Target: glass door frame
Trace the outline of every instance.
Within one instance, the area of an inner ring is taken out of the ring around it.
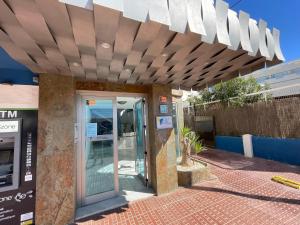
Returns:
[[[77,175],[76,174],[77,183],[76,181],[77,188],[76,192],[77,200],[77,206],[80,207],[101,201],[107,199],[111,198],[119,194],[119,188],[118,165],[118,141],[117,112],[117,97],[140,97],[145,99],[144,110],[144,117],[146,128],[145,148],[148,154],[147,153],[145,164],[145,179],[147,179],[149,185],[151,185],[151,174],[147,171],[150,171],[149,137],[148,114],[148,98],[147,94],[143,93],[114,92],[102,91],[93,91],[77,90],[76,93],[76,101],[77,119],[74,128],[74,140],[77,147],[76,171]],[[85,161],[84,157],[85,141],[85,126],[83,126],[85,117],[84,112],[84,100],[91,98],[101,100],[113,100],[113,119],[114,153],[114,170],[115,174],[114,178],[115,184],[115,190],[110,192],[102,193],[98,195],[88,197],[88,199],[85,199],[85,192],[84,187],[85,178],[84,169]]]
[[[143,174],[138,173],[138,178],[139,176],[147,187],[148,185],[148,167],[147,163],[148,152],[146,142],[147,144],[147,137],[146,135],[142,135],[144,136],[142,137],[144,145],[143,149],[144,155],[143,153],[144,161],[144,176],[141,175]],[[140,100],[135,103],[134,108],[134,122],[137,123],[136,111],[136,106],[140,101],[141,103],[142,109],[141,107],[143,117],[142,120],[143,123],[142,128],[142,132],[147,134],[147,126],[146,107],[146,100],[143,96]],[[136,151],[138,151],[138,147],[136,142]],[[144,153],[147,152],[147,154]],[[137,134],[136,135],[137,137]]]
[[[117,112],[116,97],[104,97],[92,95],[86,96],[81,95],[79,101],[79,107],[77,108],[78,120],[78,126],[75,137],[77,136],[80,137],[80,141],[78,142],[77,161],[77,186],[78,194],[77,201],[81,206],[88,205],[94,203],[116,196],[119,192],[118,166],[118,158],[117,125]],[[86,117],[84,107],[85,101],[90,99],[97,100],[112,100],[113,114],[113,146],[114,164],[114,190],[89,196],[86,196],[85,183],[86,178],[85,167],[86,163],[85,154],[86,129],[85,122]]]

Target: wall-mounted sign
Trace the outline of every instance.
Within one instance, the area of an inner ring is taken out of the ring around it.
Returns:
[[[9,133],[18,132],[19,122],[20,121],[13,121],[5,120],[7,121],[2,120],[4,121],[0,121],[0,133]]]
[[[96,137],[97,135],[97,123],[87,123],[86,130],[86,136],[90,138],[92,137]]]
[[[157,129],[164,129],[173,128],[172,117],[173,116],[158,116],[157,115],[156,120]]]
[[[164,114],[162,113],[168,113],[168,105],[165,104],[161,104],[160,107],[160,113]]]
[[[160,103],[167,103],[167,96],[160,96],[159,99]]]

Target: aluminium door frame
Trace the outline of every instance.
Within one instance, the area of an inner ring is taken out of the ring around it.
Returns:
[[[77,161],[77,203],[81,206],[88,205],[94,203],[116,196],[119,192],[118,166],[118,160],[117,125],[117,118],[116,97],[101,97],[91,95],[93,96],[80,96],[80,99],[78,111],[80,114],[79,120],[78,133],[80,137],[80,141],[78,142]],[[86,174],[85,167],[86,163],[85,154],[85,143],[86,139],[85,135],[86,131],[86,126],[84,126],[86,117],[84,107],[84,102],[91,98],[98,100],[112,100],[113,116],[113,150],[114,172],[114,190],[89,196],[84,195],[86,194],[85,186]]]
[[[83,196],[84,194],[82,188],[82,182],[83,180],[82,175],[83,167],[81,154],[85,151],[82,150],[84,146],[82,145],[83,141],[82,132],[81,133],[82,127],[83,116],[82,111],[83,111],[82,98],[109,98],[109,97],[117,99],[117,97],[140,97],[145,99],[145,106],[144,113],[146,128],[146,135],[145,142],[147,154],[145,163],[147,167],[146,172],[147,170],[147,177],[148,181],[148,185],[151,185],[151,173],[148,172],[151,171],[149,144],[149,127],[148,122],[149,118],[148,113],[148,95],[145,93],[118,92],[98,91],[76,90],[76,108],[77,112],[76,113],[77,117],[76,122],[74,128],[75,130],[74,137],[76,148],[76,193],[77,207],[83,206]],[[114,146],[117,151],[117,159],[118,157],[118,151],[117,143],[118,142],[114,142]],[[118,162],[113,166],[116,166],[118,171]],[[117,118],[115,119],[117,128]],[[116,108],[118,104],[114,104]],[[117,137],[117,132],[115,132],[115,133]],[[110,196],[113,197],[113,194]]]
[[[141,103],[142,109],[141,107],[142,113],[142,120],[143,124],[142,127],[143,137],[142,137],[144,145],[143,149],[144,165],[144,176],[140,176],[142,175],[138,173],[138,177],[139,177],[143,179],[143,183],[148,187],[148,160],[147,160],[149,153],[147,149],[146,143],[147,141],[147,124],[146,109],[145,110],[146,105],[146,101],[144,97],[142,97],[139,101],[135,102],[134,107],[134,120],[136,130],[137,128],[137,123],[136,111],[136,106],[140,101]],[[136,145],[136,151],[138,151],[137,143],[137,139],[135,145]],[[137,138],[137,134],[136,133],[136,138]],[[147,154],[144,153],[147,152]]]

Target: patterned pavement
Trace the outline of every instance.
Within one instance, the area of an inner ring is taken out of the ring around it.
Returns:
[[[253,224],[264,225],[281,225],[285,224],[294,225],[300,224],[300,190],[294,189],[274,182],[270,180],[273,175],[280,175],[295,180],[300,181],[300,167],[291,166],[286,164],[256,158],[254,159],[248,159],[236,154],[215,150],[210,150],[200,154],[199,158],[208,163],[212,173],[216,175],[219,179],[202,182],[191,188],[179,188],[175,192],[165,195],[146,199],[133,202],[126,206],[110,212],[85,219],[77,222],[77,224],[88,225],[113,224],[136,224],[140,225],[159,224],[163,225],[168,224],[179,224],[190,225],[201,224],[206,225],[210,224],[219,225],[227,224],[234,225]]]

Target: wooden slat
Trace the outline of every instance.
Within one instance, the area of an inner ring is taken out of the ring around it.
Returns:
[[[88,10],[73,6],[67,6],[69,14],[71,21],[75,42],[79,49],[80,53],[85,54],[95,54],[96,50],[96,40],[94,22],[94,17],[93,12]]]

